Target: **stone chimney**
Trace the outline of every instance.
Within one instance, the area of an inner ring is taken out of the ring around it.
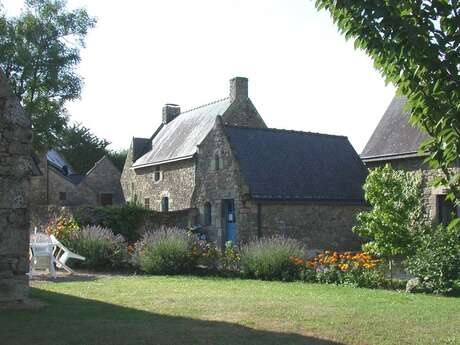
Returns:
[[[244,101],[248,99],[248,79],[244,77],[235,77],[230,80],[230,98],[231,102],[236,101]]]
[[[180,115],[181,111],[179,105],[175,104],[165,104],[165,105],[162,110],[162,124],[166,124],[170,122]]]

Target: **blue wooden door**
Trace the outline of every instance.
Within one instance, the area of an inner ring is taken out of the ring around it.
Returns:
[[[225,208],[226,230],[226,241],[232,241],[234,245],[235,243],[236,245],[237,237],[236,230],[237,232],[234,202],[233,198],[228,200],[225,200]]]

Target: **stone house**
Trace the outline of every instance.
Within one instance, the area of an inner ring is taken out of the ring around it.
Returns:
[[[18,99],[14,96],[2,71],[0,69],[0,304],[22,301],[27,297],[28,279],[26,275],[28,271],[29,221],[28,197],[30,186],[30,176],[31,172],[30,161],[30,149],[32,138],[32,133],[30,120],[25,115]]]
[[[343,249],[353,249],[359,247],[360,241],[351,231],[357,213],[366,207],[363,197],[362,185],[368,172],[346,137],[273,129],[267,127],[248,96],[248,79],[238,77],[231,80],[229,97],[182,113],[178,105],[167,104],[163,109],[163,122],[150,138],[133,138],[121,179],[125,200],[135,200],[148,208],[163,211],[194,209],[198,211],[191,223],[201,225],[209,238],[221,246],[227,241],[244,242],[252,238],[274,235],[283,235],[304,241],[310,249],[338,248]]]
[[[391,164],[393,168],[409,171],[417,171],[422,173],[422,180],[424,200],[426,211],[434,224],[439,223],[448,224],[454,214],[460,215],[460,210],[455,208],[452,202],[446,200],[446,189],[441,187],[433,187],[431,184],[435,176],[442,174],[439,170],[431,169],[428,164],[424,163],[427,155],[419,152],[419,148],[423,141],[428,140],[428,135],[409,123],[409,113],[405,107],[407,102],[406,97],[394,97],[361,154],[361,157],[365,165],[370,169],[388,164]],[[458,170],[460,166],[457,160],[457,165],[451,168]]]
[[[86,174],[77,174],[68,162],[55,150],[49,150],[40,160],[36,155],[32,155],[34,175],[31,180],[31,202],[33,207],[48,206],[69,206],[92,205],[105,205],[120,204],[124,202],[120,181],[121,173],[108,158],[104,156],[98,161],[94,165]]]

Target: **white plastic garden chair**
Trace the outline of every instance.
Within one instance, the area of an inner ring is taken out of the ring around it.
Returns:
[[[71,251],[58,241],[54,235],[50,235],[51,242],[54,246],[53,255],[55,259],[56,266],[59,268],[62,268],[71,274],[75,272],[66,265],[67,260],[71,258],[84,261],[86,258]]]
[[[35,236],[31,236],[30,247],[31,256],[30,265],[30,270],[28,274],[31,277],[37,268],[41,268],[48,269],[50,275],[54,278],[56,277],[55,262],[55,258],[53,254],[54,248],[53,244],[48,236],[40,236],[39,237],[37,233]]]

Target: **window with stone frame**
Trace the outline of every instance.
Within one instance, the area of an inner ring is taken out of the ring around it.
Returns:
[[[161,200],[161,211],[164,212],[169,212],[169,198],[167,197],[163,197]]]
[[[221,166],[220,157],[219,153],[216,152],[214,158],[214,167],[215,171],[218,171],[219,170]]]
[[[149,198],[145,198],[144,201],[144,207],[147,209],[151,208],[150,207],[150,200]]]
[[[439,224],[448,225],[453,218],[456,214],[456,208],[454,203],[450,200],[446,200],[446,195],[442,194],[436,196],[437,218],[437,220]]]
[[[210,202],[206,202],[204,205],[204,225],[208,226],[212,224],[212,208]]]
[[[113,205],[113,194],[111,193],[101,193],[100,196],[100,204],[103,206]]]
[[[155,166],[154,169],[153,177],[153,181],[156,183],[160,181],[161,179],[161,170],[160,166]]]

